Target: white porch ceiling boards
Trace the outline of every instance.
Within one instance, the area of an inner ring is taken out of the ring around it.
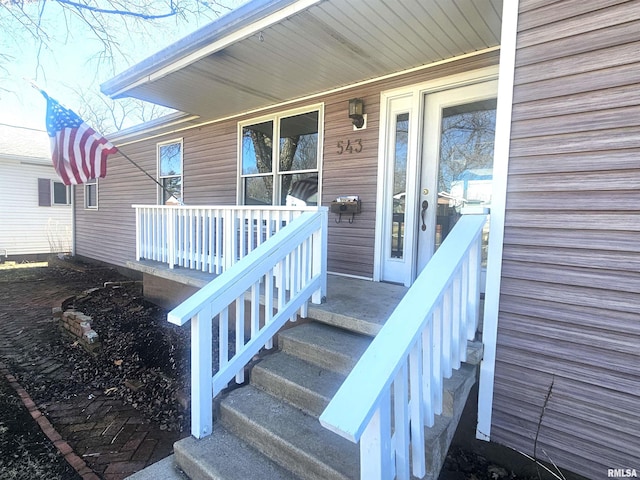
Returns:
[[[221,118],[444,60],[499,45],[502,0],[320,0],[315,2],[307,0],[305,8],[292,10],[292,14],[267,26],[252,28],[260,18],[244,23],[240,16],[231,29],[222,18],[219,22],[228,38],[243,32],[237,39],[224,43],[225,36],[215,38],[215,24],[192,35],[192,49],[182,43],[180,56],[171,47],[132,68],[102,86],[103,92],[115,96],[132,96],[210,119]],[[204,34],[221,44],[220,48],[204,56]],[[270,3],[272,9],[291,9],[302,1],[287,2],[281,0]],[[246,5],[247,13],[253,3],[264,7],[267,1],[263,0]],[[170,61],[163,60],[163,52],[172,57]]]

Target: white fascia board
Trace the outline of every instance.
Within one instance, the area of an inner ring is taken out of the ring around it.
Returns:
[[[139,86],[155,81],[181,69],[203,58],[221,50],[235,43],[251,36],[287,18],[307,9],[324,0],[300,0],[296,2],[238,29],[207,45],[192,52],[149,74],[145,75],[140,78],[117,90],[107,93],[110,97],[115,98],[124,95],[128,91]]]
[[[129,142],[136,139],[145,139],[162,129],[168,130],[162,133],[163,135],[181,128],[190,122],[195,122],[201,116],[186,114],[181,112],[177,112],[127,128],[106,136],[113,143]]]

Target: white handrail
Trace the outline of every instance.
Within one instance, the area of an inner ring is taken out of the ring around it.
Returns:
[[[133,205],[136,211],[136,260],[145,259],[167,263],[171,269],[177,266],[219,274],[280,230],[285,225],[305,211],[317,211],[317,207],[255,206],[202,206],[166,205]]]
[[[179,326],[191,320],[191,396],[192,434],[199,439],[212,433],[212,400],[235,376],[237,384],[244,382],[244,368],[262,347],[271,348],[273,335],[289,320],[295,321],[298,313],[305,318],[308,300],[318,304],[326,294],[327,271],[326,260],[328,211],[326,207],[321,207],[312,212],[305,212],[291,222],[169,313],[168,320]],[[214,317],[217,317],[219,332],[219,369],[212,377],[212,327]],[[235,349],[230,349],[229,332],[229,320],[235,313]],[[245,320],[249,323],[249,340],[245,341]],[[261,309],[260,296],[265,304]]]
[[[323,426],[355,443],[360,442],[361,479],[366,480],[415,477],[423,478],[426,472],[424,426],[433,426],[436,414],[442,413],[443,379],[450,377],[466,358],[466,341],[473,339],[478,323],[481,259],[481,234],[487,215],[463,215],[434,255],[363,355],[320,417]]]

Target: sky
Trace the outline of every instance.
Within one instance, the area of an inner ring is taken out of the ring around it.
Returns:
[[[118,32],[118,18],[113,21],[113,31],[120,40],[123,52],[127,52],[127,58],[118,55],[113,65],[98,61],[96,57],[102,49],[101,43],[93,36],[87,26],[67,13],[54,1],[49,0],[42,18],[42,28],[51,36],[48,45],[43,47],[40,42],[25,33],[23,28],[9,16],[5,8],[0,8],[0,124],[19,126],[44,130],[46,103],[43,96],[27,81],[32,80],[42,89],[65,106],[77,111],[83,100],[74,90],[87,90],[99,93],[99,85],[127,68],[211,21],[205,16],[192,16],[185,21],[172,18],[146,26],[146,33],[142,27],[135,26],[128,32]],[[247,0],[223,0],[218,2],[230,8],[236,7]],[[158,4],[158,8],[166,10],[167,1],[154,1],[150,3]]]

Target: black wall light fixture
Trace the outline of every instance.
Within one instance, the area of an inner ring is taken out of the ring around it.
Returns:
[[[362,99],[359,98],[349,99],[349,116],[352,120],[353,125],[357,128],[362,128],[364,124],[364,104]]]

